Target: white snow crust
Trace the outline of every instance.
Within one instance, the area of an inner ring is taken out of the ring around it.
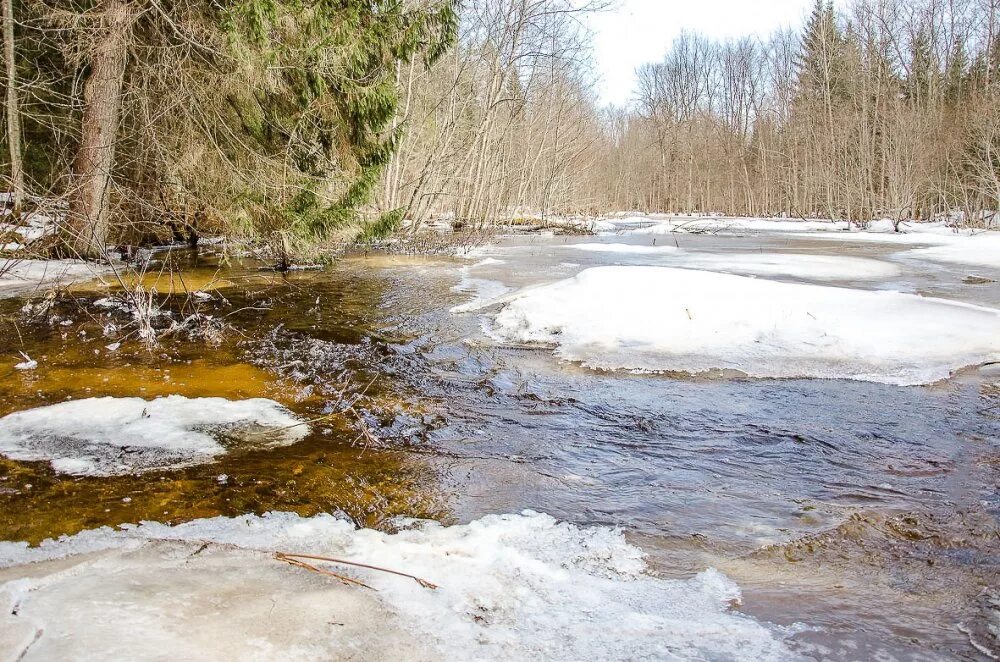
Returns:
[[[99,265],[79,260],[14,260],[6,261],[0,258],[0,291],[23,289],[44,285],[63,284],[90,279],[108,271]]]
[[[498,341],[535,342],[553,345],[558,356],[593,368],[699,373],[715,369],[733,370],[761,378],[843,378],[902,385],[926,384],[946,378],[959,368],[1000,360],[1000,310],[888,291],[864,291],[816,285],[787,283],[703,271],[651,266],[622,266],[589,268],[575,277],[518,293],[494,318],[487,331]]]
[[[663,265],[747,275],[794,277],[815,280],[879,280],[897,276],[902,272],[899,266],[886,261],[857,257],[820,255],[795,253],[713,253],[688,251],[671,246],[657,246],[615,243],[583,243],[567,246],[573,249],[592,252],[665,258]]]
[[[258,448],[293,444],[308,434],[309,427],[276,402],[265,399],[234,401],[221,398],[190,398],[174,395],[151,400],[107,397],[75,400],[12,413],[0,419],[0,454],[19,461],[48,461],[57,472],[75,475],[116,475],[182,467],[210,461],[235,446]]]
[[[649,574],[640,550],[627,542],[620,531],[603,527],[583,528],[530,511],[519,515],[493,515],[465,525],[446,527],[430,522],[404,522],[405,529],[393,535],[355,528],[347,522],[325,514],[308,519],[286,513],[200,520],[172,527],[151,522],[118,530],[98,529],[30,548],[23,544],[0,542],[0,605],[0,644],[16,656],[27,647],[24,660],[65,659],[160,659],[168,652],[171,659],[317,660],[322,659],[574,660],[697,659],[758,660],[794,659],[783,640],[802,627],[782,628],[762,624],[730,608],[741,599],[738,586],[711,568],[687,580],[663,580]],[[356,578],[377,589],[376,593],[285,565],[270,555],[279,550],[348,559],[415,575],[440,586],[434,591],[407,578],[374,571],[319,563],[322,567]]]

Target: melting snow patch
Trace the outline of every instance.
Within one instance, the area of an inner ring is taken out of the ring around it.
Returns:
[[[117,475],[181,467],[211,461],[231,447],[256,448],[292,444],[308,434],[308,427],[278,403],[264,399],[232,401],[221,398],[189,398],[170,396],[149,401],[139,398],[117,398],[109,397],[75,400],[13,413],[0,419],[0,454],[19,461],[49,461],[57,472],[78,475]]]
[[[0,591],[17,608],[0,613],[0,631],[45,632],[30,649],[39,658],[149,659],[170,651],[172,657],[198,659],[211,657],[277,659],[354,659],[554,660],[695,659],[777,660],[794,658],[783,640],[799,629],[768,626],[730,609],[740,598],[740,589],[722,574],[710,569],[688,580],[665,580],[649,575],[640,550],[627,542],[620,531],[601,527],[582,528],[529,511],[521,515],[489,516],[468,525],[445,527],[429,522],[405,522],[405,529],[393,535],[355,528],[349,523],[324,514],[308,519],[285,513],[194,521],[173,527],[151,522],[120,530],[100,529],[29,548],[19,543],[0,543],[0,563],[7,566],[76,555],[53,566],[18,566]],[[279,550],[347,559],[411,574],[440,586],[432,591],[405,577],[344,566],[329,566],[377,589],[346,588],[335,581],[277,562],[269,553]],[[59,571],[74,562],[71,572]]]
[[[489,305],[493,300],[497,299],[510,292],[510,288],[497,281],[485,279],[473,278],[468,275],[471,269],[489,264],[503,263],[499,261],[488,263],[486,259],[470,267],[464,267],[460,270],[463,275],[459,284],[452,288],[452,291],[462,293],[472,293],[474,298],[466,303],[451,308],[449,312],[456,313],[471,312]]]
[[[748,275],[771,276],[783,276],[815,280],[878,280],[897,276],[902,272],[898,266],[888,262],[865,258],[855,257],[781,253],[736,253],[724,254],[690,253],[684,255],[676,265],[683,267]]]
[[[584,243],[567,246],[574,249],[593,252],[666,258],[660,264],[679,267],[750,275],[771,276],[784,276],[817,280],[833,279],[852,280],[877,280],[897,276],[902,272],[898,266],[888,262],[866,258],[792,253],[714,253],[690,252],[671,246],[658,246],[612,243]]]
[[[758,218],[710,217],[668,217],[664,219],[647,219],[656,221],[654,225],[647,227],[640,227],[630,230],[630,234],[650,234],[655,235],[677,233],[737,234],[797,232],[833,232],[849,230],[849,223],[818,220],[798,220]]]
[[[834,239],[856,242],[870,242],[892,244],[903,246],[927,246],[922,248],[916,248],[901,254],[902,257],[974,266],[1000,268],[1000,233],[991,231],[972,234],[968,231],[959,232],[942,224],[927,224],[927,228],[919,224],[907,225],[904,232],[857,232],[819,235],[802,234],[797,236],[813,238]]]
[[[1000,234],[991,232],[987,234],[960,238],[943,245],[911,250],[903,256],[965,265],[987,267],[1000,268]]]
[[[489,332],[500,341],[552,343],[560,357],[594,368],[698,373],[715,369],[736,370],[753,377],[789,377],[844,378],[903,385],[926,384],[946,378],[956,369],[1000,359],[1000,310],[888,291],[873,292],[814,285],[785,283],[702,271],[660,267],[627,266],[589,268],[575,277],[521,293],[495,316]]]
[[[23,289],[31,286],[73,282],[89,279],[106,272],[107,268],[95,264],[77,260],[15,260],[5,261],[0,258],[0,290],[9,289]]]

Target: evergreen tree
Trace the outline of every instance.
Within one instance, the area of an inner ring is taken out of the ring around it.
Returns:
[[[935,67],[930,45],[930,38],[925,29],[921,29],[912,38],[910,46],[910,64],[906,81],[908,97],[918,103],[926,103],[931,95],[936,76]]]
[[[70,192],[70,213],[66,236],[76,254],[99,258],[114,230],[146,220],[163,222],[191,209],[206,209],[253,234],[319,240],[338,230],[345,237],[373,238],[394,229],[402,216],[397,212],[371,221],[360,215],[395,148],[398,133],[389,129],[398,104],[394,73],[397,63],[419,57],[429,66],[453,43],[457,30],[457,0],[429,0],[418,5],[391,0],[241,0],[224,5],[187,1],[125,3],[120,0],[100,0],[92,5],[74,0],[62,3],[62,16],[84,16],[61,44],[65,53],[82,53],[85,70],[82,128]],[[122,210],[117,221],[108,216],[116,208]]]
[[[832,2],[816,1],[805,28],[800,54],[797,62],[798,76],[798,92],[800,96],[809,99],[842,98],[846,92],[844,69],[844,53],[845,39],[837,23]]]

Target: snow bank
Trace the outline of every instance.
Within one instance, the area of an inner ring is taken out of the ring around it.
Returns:
[[[661,256],[669,259],[669,266],[749,275],[770,276],[785,276],[817,280],[835,279],[846,280],[877,280],[894,277],[900,274],[901,270],[898,266],[888,262],[866,258],[790,253],[714,253],[690,252],[671,246],[657,246],[611,243],[586,243],[567,246],[582,251],[644,256]]]
[[[116,475],[181,467],[209,461],[226,452],[229,447],[267,447],[292,444],[308,434],[309,428],[278,403],[265,399],[234,401],[218,398],[187,398],[175,395],[151,400],[107,397],[68,401],[53,405],[12,413],[0,419],[0,454],[19,461],[49,461],[57,472],[76,475]]]
[[[173,527],[149,523],[119,531],[99,529],[30,549],[15,543],[0,543],[0,559],[6,565],[77,555],[52,565],[20,566],[0,573],[0,601],[11,605],[0,613],[0,637],[21,637],[15,653],[37,636],[27,659],[158,659],[166,650],[175,659],[354,659],[555,660],[696,659],[775,660],[793,658],[782,640],[795,630],[767,626],[730,609],[740,598],[739,588],[719,572],[710,569],[688,580],[661,580],[648,574],[640,550],[626,542],[621,532],[606,528],[582,528],[528,511],[521,515],[489,516],[468,525],[445,527],[429,522],[408,522],[409,528],[393,535],[355,528],[326,514],[306,520],[291,513],[201,520]],[[342,566],[323,566],[366,582],[379,592],[343,587],[334,580],[284,565],[268,554],[276,550],[332,556],[413,574],[441,587],[434,591],[404,577]]]
[[[654,222],[652,226],[630,229],[629,234],[658,235],[676,233],[734,233],[738,234],[755,233],[835,232],[848,230],[850,226],[845,222],[837,222],[821,220],[798,220],[763,218],[709,217],[667,217],[662,219],[650,218],[615,219],[610,222],[624,226],[633,225],[638,219],[645,223]]]
[[[91,279],[103,273],[107,273],[109,269],[100,265],[78,260],[4,260],[0,257],[0,291],[23,289],[45,285],[63,284]]]
[[[957,264],[982,267],[1000,268],[1000,233],[991,232],[969,237],[962,237],[941,245],[911,250],[903,256]]]
[[[901,254],[901,257],[983,267],[1000,268],[1000,233],[992,231],[984,232],[975,232],[971,230],[958,230],[944,223],[904,223],[898,233],[883,225],[878,225],[865,231],[828,234],[813,234],[803,233],[795,236],[806,238],[818,238],[844,241],[884,243],[905,246],[923,246]]]
[[[1000,311],[897,292],[871,292],[815,285],[784,283],[709,272],[661,267],[626,266],[589,268],[573,278],[521,293],[495,316],[489,332],[500,341],[537,342],[555,345],[557,356],[599,369],[626,369],[698,373],[713,369],[733,369],[754,377],[797,377],[844,378],[903,385],[925,384],[946,378],[956,369],[1000,359]]]

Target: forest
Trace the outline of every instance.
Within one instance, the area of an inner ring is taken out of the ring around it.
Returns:
[[[517,217],[634,211],[822,218],[855,222],[953,217],[969,225],[989,225],[1000,203],[1000,7],[992,0],[856,0],[837,8],[818,0],[801,29],[720,42],[687,32],[676,39],[662,60],[640,68],[632,102],[623,108],[599,103],[587,18],[608,9],[607,3],[552,0],[282,2],[278,0],[249,0],[222,5],[193,2],[59,2],[4,0],[5,104],[3,171],[16,208],[49,207],[61,226],[47,252],[101,259],[109,244],[138,244],[218,233],[262,242],[281,253],[331,241],[368,243],[436,218],[471,227],[501,225]]]

